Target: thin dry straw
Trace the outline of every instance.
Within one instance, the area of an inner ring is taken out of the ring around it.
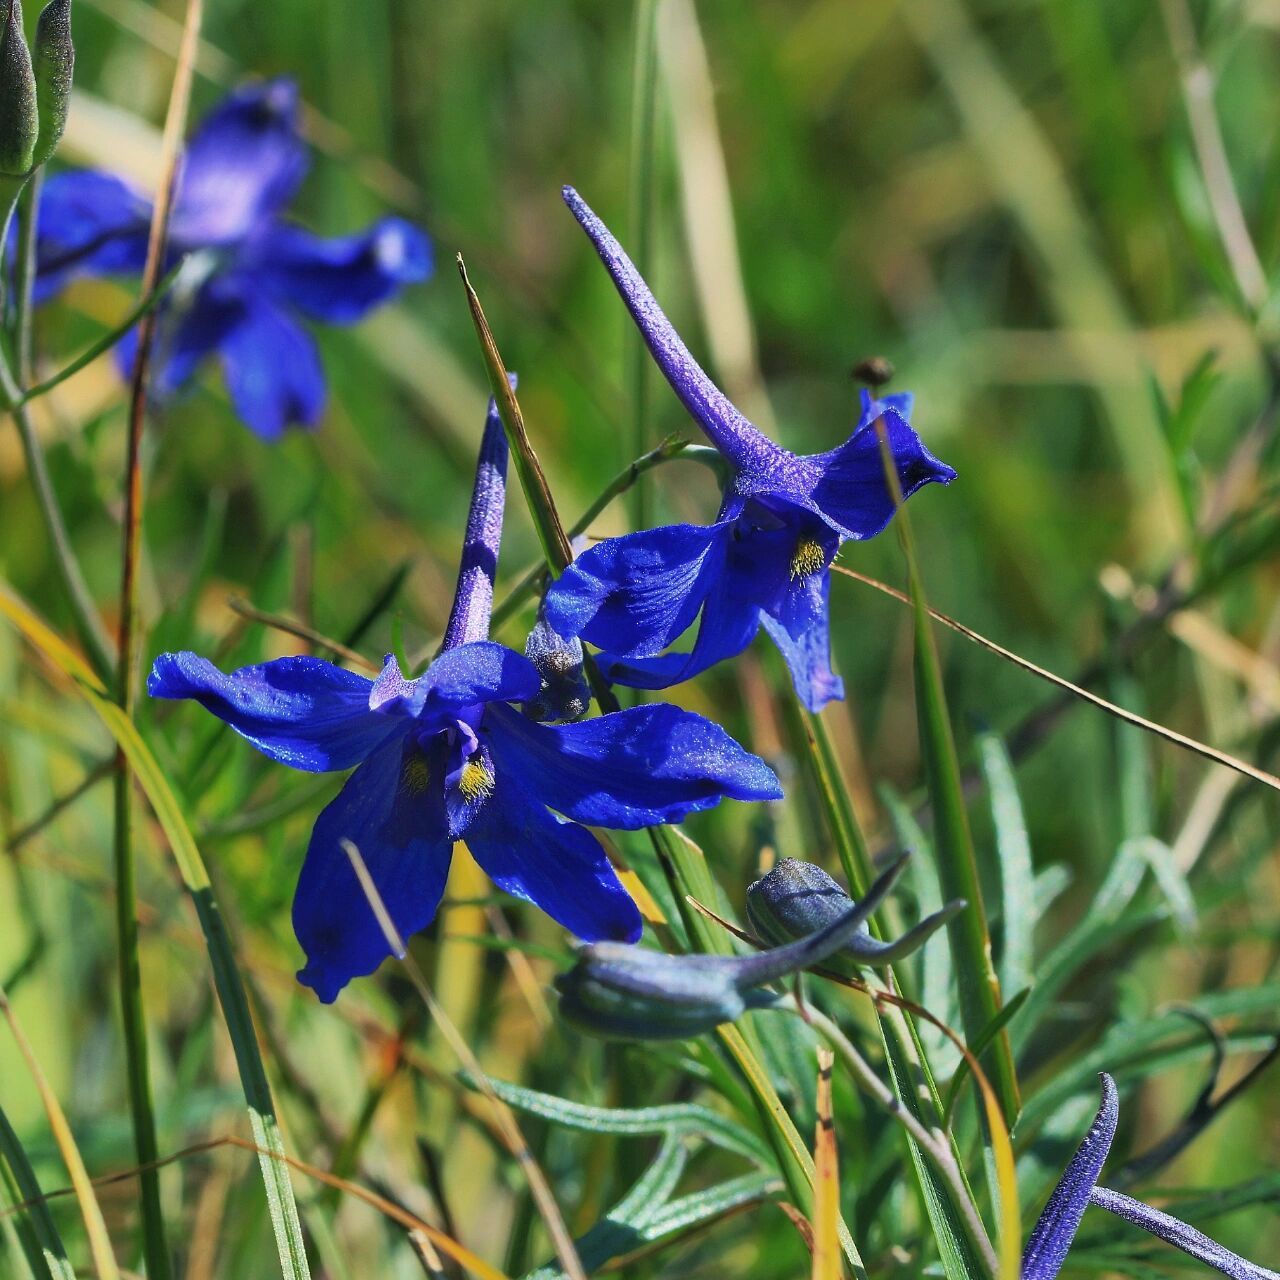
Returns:
[[[357,1183],[282,1152],[274,1151],[237,1135],[225,1135],[191,1145],[158,1159],[150,1168],[159,1168],[229,1146],[253,1153],[262,1158],[280,1162],[306,1176],[357,1198],[407,1229],[411,1238],[415,1233],[426,1239],[437,1249],[465,1267],[482,1280],[508,1280],[503,1274],[445,1233],[427,1223],[399,1204]],[[76,1188],[54,1190],[34,1200],[29,1200],[0,1210],[0,1219],[24,1211],[36,1203],[54,1201],[79,1192]],[[88,1187],[96,1188],[107,1187],[138,1177],[142,1171],[138,1166],[89,1179]]]
[[[481,1066],[464,1038],[435,999],[422,971],[408,951],[356,845],[345,838],[341,843],[389,947],[400,960],[434,1021],[463,1065],[489,1100],[503,1137],[512,1155],[524,1171],[531,1192],[550,1235],[559,1261],[571,1280],[586,1280],[586,1274],[552,1191],[530,1150],[511,1110],[498,1097]]]
[[[1075,695],[1128,724],[1134,725],[1189,750],[1214,763],[1220,764],[1280,792],[1280,778],[1232,755],[1131,712],[1084,688],[1020,656],[943,613],[927,606],[931,618],[982,647],[1050,683]],[[838,565],[832,565],[834,571],[871,587],[909,606],[911,600],[906,594],[879,580]]]

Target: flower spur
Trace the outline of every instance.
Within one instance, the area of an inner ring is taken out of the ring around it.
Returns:
[[[1102,1099],[1094,1121],[1054,1189],[1025,1245],[1021,1270],[1022,1280],[1056,1280],[1070,1251],[1086,1208],[1091,1204],[1101,1207],[1189,1254],[1233,1280],[1280,1280],[1280,1273],[1256,1265],[1236,1255],[1181,1220],[1129,1196],[1096,1185],[1117,1129],[1119,1110],[1118,1093],[1111,1075],[1100,1073]]]
[[[485,426],[455,595],[440,654],[421,677],[408,681],[390,656],[374,681],[313,657],[289,657],[225,674],[193,652],[162,654],[154,663],[147,689],[156,698],[194,698],[271,758],[306,772],[356,768],[315,824],[294,900],[293,925],[308,960],[298,977],[328,1003],[351,978],[373,972],[389,952],[386,938],[362,895],[342,842],[357,846],[402,938],[429,925],[442,898],[454,843],[464,838],[477,861],[500,888],[536,904],[581,939],[635,941],[641,934],[641,916],[587,825],[627,829],[674,821],[731,797],[747,801],[781,796],[775,774],[714,723],[670,705],[654,704],[566,724],[539,724],[517,709],[542,695],[544,682],[530,658],[487,639],[505,495],[507,445],[492,401]]]
[[[384,218],[358,235],[325,240],[282,217],[308,168],[307,150],[299,132],[299,96],[293,81],[278,79],[233,90],[207,117],[186,148],[169,231],[170,262],[191,254],[194,259],[165,302],[154,385],[160,395],[172,395],[190,380],[203,358],[217,352],[236,413],[261,437],[274,440],[290,423],[316,424],[324,407],[325,381],[316,344],[295,317],[300,314],[333,324],[353,323],[405,285],[426,278],[431,272],[431,246],[422,230],[399,218]],[[37,253],[36,300],[49,299],[74,277],[138,272],[145,259],[152,204],[111,173],[72,170],[49,178],[41,201]],[[136,341],[132,333],[116,349],[120,368],[131,369]]]
[[[564,188],[565,201],[593,243],[657,363],[684,406],[723,457],[731,474],[715,524],[666,526],[602,541],[583,553],[553,585],[547,597],[547,620],[565,637],[579,636],[602,650],[601,669],[612,681],[643,688],[663,688],[684,680],[745,649],[762,625],[785,657],[799,697],[812,711],[843,695],[843,684],[831,669],[828,612],[830,566],[843,541],[870,538],[887,527],[896,507],[885,476],[877,424],[883,428],[905,498],[928,482],[950,483],[956,473],[929,453],[909,423],[911,396],[864,397],[858,422],[846,443],[825,453],[799,457],[771,441],[739,412],[695,361],[618,242],[574,189]],[[696,638],[690,652],[663,652],[700,617]]]

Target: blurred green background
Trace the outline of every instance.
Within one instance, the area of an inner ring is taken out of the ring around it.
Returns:
[[[839,443],[856,417],[852,364],[875,352],[893,360],[926,443],[961,475],[910,504],[933,606],[1065,676],[1101,662],[1098,691],[1143,714],[1273,767],[1280,689],[1274,470],[1277,314],[1233,269],[1182,96],[1184,18],[1211,71],[1225,152],[1267,286],[1280,250],[1280,4],[1257,0],[1196,6],[1042,0],[812,0],[806,3],[660,2],[649,281],[690,344],[745,412],[795,451]],[[360,645],[378,658],[399,615],[411,653],[437,637],[446,615],[485,397],[483,369],[451,256],[465,254],[563,513],[573,518],[631,456],[630,322],[558,193],[571,182],[628,243],[633,20],[630,4],[301,0],[210,0],[192,120],[243,76],[290,74],[301,83],[316,160],[294,211],[317,231],[338,235],[394,209],[423,223],[438,251],[435,277],[353,331],[319,331],[332,398],[322,429],[265,446],[232,417],[215,370],[156,422],[148,455],[146,652],[191,646],[229,663],[297,650],[296,641],[237,619],[230,594],[341,637],[403,565],[404,585]],[[1127,1108],[1121,1146],[1139,1153],[1176,1125],[1203,1083],[1212,1041],[1165,1009],[1199,1000],[1228,1038],[1227,1084],[1276,1030],[1277,878],[1275,796],[1080,706],[1035,735],[1017,773],[1035,864],[1070,876],[1040,933],[1043,953],[1074,929],[1122,840],[1157,839],[1199,902],[1195,924],[1161,913],[1089,959],[1027,1050],[1031,1127],[1075,1095],[1065,1135],[1092,1109],[1086,1052],[1126,1045],[1125,1026],[1165,1016],[1171,1050],[1135,1050],[1129,1077],[1160,1071]],[[460,1238],[515,1273],[546,1253],[515,1177],[440,1074],[450,1062],[418,1027],[411,1072],[395,1056],[403,993],[388,970],[324,1010],[290,979],[298,958],[286,914],[311,818],[336,784],[277,772],[190,707],[143,708],[145,730],[182,785],[255,987],[293,1149],[327,1168],[380,1081],[357,1170],[435,1221],[446,1198]],[[109,788],[100,784],[0,861],[0,967],[96,1172],[128,1167],[131,1156],[113,983]],[[450,910],[421,950],[449,1007],[492,1073],[597,1100],[687,1092],[677,1056],[584,1047],[544,1020],[545,960],[526,973],[466,938],[486,932],[482,881],[462,868]],[[144,963],[163,1151],[235,1128],[241,1112],[193,921],[154,832],[144,862]],[[183,6],[134,0],[76,0],[77,94],[59,160],[153,180]],[[897,838],[885,795],[912,798],[919,781],[908,611],[856,582],[834,580],[832,637],[850,698],[827,712],[865,825],[884,843]],[[0,827],[9,841],[110,753],[106,738],[5,630],[0,632]],[[98,599],[116,596],[124,409],[113,365],[104,359],[47,398],[40,417],[56,482]],[[173,1219],[191,1224],[191,1277],[269,1275],[272,1254],[257,1177],[244,1153],[219,1151],[165,1174]],[[1265,1174],[1280,1150],[1273,1078],[1240,1100],[1161,1175],[1163,1187],[1224,1188]],[[773,1210],[737,1219],[626,1274],[790,1277],[808,1265],[793,1229]],[[1012,731],[1053,694],[1031,676],[940,631],[957,733],[967,761],[978,730]],[[757,871],[757,845],[831,864],[805,819],[798,780],[790,804],[766,819],[739,806],[692,822],[732,903]],[[0,569],[66,633],[70,631],[12,431],[0,429]],[[795,771],[763,652],[672,692]],[[329,1220],[324,1274],[418,1275],[400,1238],[360,1205],[329,1218],[325,1191],[297,1180],[307,1223]],[[590,1222],[634,1168],[610,1146],[532,1129],[573,1224]],[[80,283],[37,319],[43,365],[53,371],[130,306],[135,281]],[[703,470],[674,462],[650,477],[655,517],[709,519],[716,498]],[[6,1041],[0,1044],[4,1105],[57,1186],[62,1181],[34,1094]],[[1280,1238],[1266,1207],[1216,1222],[1218,1235],[1265,1262]],[[899,585],[902,560],[893,534],[844,550],[843,563]],[[694,429],[672,394],[651,375],[646,439]],[[537,558],[531,526],[513,500],[503,555],[509,581]],[[1141,613],[1224,563],[1232,572],[1184,609],[1142,625]],[[520,937],[563,947],[546,920],[508,909]],[[125,1240],[135,1208],[125,1183],[104,1194]],[[1080,1272],[1144,1275],[1103,1252]],[[972,809],[981,857],[992,836],[981,790]],[[626,527],[620,502],[594,532]]]

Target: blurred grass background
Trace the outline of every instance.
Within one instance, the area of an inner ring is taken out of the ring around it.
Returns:
[[[669,0],[660,5],[651,282],[679,328],[745,411],[797,452],[838,443],[855,417],[854,361],[882,352],[917,396],[916,426],[961,478],[911,503],[933,605],[1063,675],[1102,662],[1101,692],[1145,715],[1271,765],[1280,695],[1275,502],[1276,314],[1240,296],[1193,143],[1167,18],[1182,7],[1042,0],[811,0],[802,4]],[[425,224],[439,252],[435,278],[356,330],[319,332],[332,398],[323,429],[268,447],[233,420],[214,370],[152,433],[144,604],[152,629],[147,651],[190,646],[235,663],[297,649],[294,641],[236,618],[232,593],[341,637],[403,565],[396,605],[411,652],[435,639],[445,619],[486,392],[452,253],[465,254],[563,512],[572,518],[630,457],[629,322],[558,194],[571,181],[627,242],[632,32],[631,5],[214,0],[208,7],[193,119],[243,75],[293,74],[301,83],[317,157],[295,212],[333,235],[395,208]],[[327,1010],[296,985],[288,906],[311,819],[337,783],[283,775],[190,708],[143,708],[145,730],[183,788],[255,990],[292,1150],[330,1168],[364,1111],[371,1127],[352,1168],[515,1273],[547,1252],[518,1180],[446,1078],[452,1060],[414,1020],[394,972],[357,984]],[[1121,841],[1151,836],[1167,845],[1202,908],[1194,927],[1158,918],[1090,961],[1027,1050],[1032,1100],[1100,1039],[1176,1003],[1221,996],[1232,1080],[1276,1028],[1277,882],[1275,797],[1080,707],[1039,736],[1017,773],[1035,864],[1071,876],[1040,934],[1042,954],[1073,930]],[[108,787],[98,784],[30,839],[13,839],[111,753],[99,728],[0,630],[0,969],[96,1173],[131,1164],[113,980]],[[460,858],[448,910],[421,949],[443,999],[493,1074],[595,1101],[654,1101],[689,1090],[677,1053],[588,1048],[546,1021],[544,958],[515,962],[470,940],[492,930],[488,884]],[[163,1151],[235,1128],[241,1111],[190,912],[154,832],[143,864],[144,975]],[[907,611],[852,581],[834,580],[832,636],[850,700],[828,714],[864,823],[882,842],[896,838],[885,795],[911,797],[919,781]],[[76,99],[59,159],[153,180],[182,5],[78,0]],[[1193,9],[1231,171],[1265,273],[1280,254],[1280,4],[1241,0]],[[105,359],[42,402],[41,421],[57,486],[98,599],[115,598],[124,413],[120,383]],[[259,1185],[244,1153],[222,1150],[165,1173],[172,1220],[190,1224],[188,1277],[267,1275],[273,1263]],[[1163,1173],[1163,1186],[1238,1184],[1275,1166],[1280,1127],[1265,1084],[1236,1104]],[[806,1254],[780,1213],[741,1217],[628,1275],[799,1275]],[[962,750],[981,728],[1009,732],[1050,695],[1029,676],[940,632]],[[690,822],[733,902],[758,870],[757,845],[832,865],[798,805],[764,818],[738,806]],[[7,579],[69,631],[13,433],[0,429],[0,564]],[[325,1275],[416,1275],[413,1256],[367,1207],[347,1205],[330,1224],[330,1193],[297,1180]],[[753,658],[672,692],[794,770],[765,665]],[[588,1224],[625,1185],[634,1155],[530,1126],[572,1224]],[[1212,1042],[1190,1022],[1127,1117],[1121,1144],[1140,1152],[1177,1124],[1200,1088]],[[1193,607],[1131,634],[1175,564],[1185,585],[1214,554],[1206,530],[1233,510],[1258,534],[1240,570]],[[41,354],[53,370],[128,308],[133,283],[84,282],[37,318]],[[3,1104],[53,1187],[62,1181],[34,1094],[1,1036]],[[708,518],[715,499],[703,471],[676,463],[655,472],[650,509],[662,518]],[[1266,1207],[1224,1220],[1217,1234],[1265,1262],[1280,1238]],[[901,559],[893,536],[845,549],[846,564],[898,583]],[[693,430],[672,394],[652,378],[647,438]],[[511,582],[537,555],[529,523],[512,502],[503,562]],[[560,946],[547,920],[501,904],[520,938]],[[134,1201],[128,1183],[105,1193],[114,1226],[127,1233]],[[360,642],[375,659],[391,644],[390,612]],[[981,857],[992,837],[981,794],[973,807]],[[1092,1109],[1087,1077],[1064,1131]],[[626,527],[621,503],[595,529]]]

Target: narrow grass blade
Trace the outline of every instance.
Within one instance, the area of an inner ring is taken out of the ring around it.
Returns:
[[[841,1261],[837,1231],[840,1213],[839,1204],[839,1165],[832,1102],[832,1074],[834,1055],[830,1049],[821,1049],[818,1058],[817,1118],[814,1145],[815,1179],[814,1208],[812,1222],[814,1238],[811,1275],[813,1280],[841,1280]]]
[[[37,1089],[56,1143],[69,1173],[85,1225],[95,1272],[100,1280],[120,1280],[120,1275],[100,1206],[78,1147],[61,1106],[46,1077],[32,1048],[14,1014],[4,991],[0,988],[0,1013],[8,1023]]]
[[[577,1103],[489,1077],[489,1082],[495,1094],[510,1106],[567,1128],[586,1132],[636,1136],[659,1134],[675,1138],[699,1137],[711,1144],[739,1153],[761,1164],[769,1162],[769,1152],[755,1136],[715,1111],[693,1103],[675,1103],[642,1108],[608,1108]],[[470,1087],[478,1087],[468,1076],[463,1081]]]
[[[716,1034],[745,1077],[778,1158],[788,1192],[802,1214],[811,1215],[816,1171],[812,1157],[767,1075],[736,1024],[726,1024],[717,1029]],[[846,1225],[841,1220],[838,1226],[841,1248],[857,1279],[867,1280],[865,1265]]]
[[[20,1221],[18,1231],[32,1273],[42,1280],[74,1280],[74,1271],[50,1211],[44,1200],[42,1190],[17,1134],[13,1129],[4,1110],[0,1107],[0,1169],[13,1202],[26,1202],[28,1218]]]
[[[915,677],[920,739],[934,816],[936,858],[943,899],[963,898],[969,906],[948,924],[965,1036],[974,1042],[997,1017],[1001,1007],[1000,985],[993,964],[990,936],[941,669],[908,513],[903,506],[897,471],[882,425],[877,424],[886,479],[897,508],[895,519],[906,564],[913,610],[915,641]],[[1008,1035],[1002,1030],[989,1051],[996,1088],[1010,1128],[1021,1110],[1018,1082]]]
[[[283,1276],[288,1280],[303,1280],[310,1275],[296,1205],[285,1161],[283,1143],[244,988],[205,866],[172,787],[132,721],[111,698],[86,664],[6,584],[0,583],[0,613],[54,666],[72,680],[78,693],[89,703],[124,752],[168,840],[183,881],[193,901],[205,940],[221,1006],[233,1047],[256,1144]]]
[[[555,574],[562,570],[572,561],[572,552],[552,499],[547,481],[529,437],[515,392],[476,293],[470,282],[460,253],[457,264],[484,359],[492,394],[497,404],[526,499],[547,563]]]
[[[652,263],[653,190],[656,147],[656,92],[657,70],[656,26],[658,0],[634,0],[631,115],[628,185],[629,208],[628,229],[633,261],[642,275],[649,274]],[[650,357],[643,339],[627,317],[624,336],[626,369],[625,382],[630,391],[628,402],[631,414],[630,443],[634,457],[645,453],[648,418]],[[643,487],[635,487],[628,498],[632,529],[641,530],[649,527],[647,494]]]
[[[1011,761],[1002,741],[995,734],[983,734],[978,744],[980,763],[987,785],[1000,870],[1002,939],[999,972],[1002,990],[1019,992],[1032,984],[1034,973],[1034,931],[1038,916],[1035,903],[1034,872],[1025,818]]]

